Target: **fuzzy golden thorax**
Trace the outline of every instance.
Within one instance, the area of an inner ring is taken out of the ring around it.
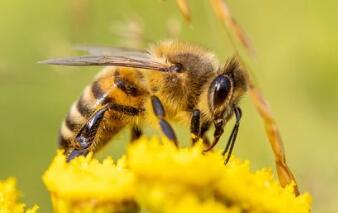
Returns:
[[[233,106],[237,105],[240,98],[246,90],[247,85],[244,73],[237,60],[233,58],[226,63],[224,67],[220,66],[214,54],[203,48],[198,46],[176,41],[165,41],[156,46],[152,47],[150,51],[155,58],[163,63],[176,64],[181,68],[180,72],[167,73],[151,72],[150,79],[150,86],[151,92],[159,96],[164,103],[167,112],[170,117],[178,118],[175,120],[182,120],[182,116],[190,118],[190,112],[196,108],[202,110],[202,122],[211,122],[219,118],[230,118]]]

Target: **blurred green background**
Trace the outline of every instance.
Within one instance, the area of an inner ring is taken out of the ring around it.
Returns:
[[[19,188],[24,194],[23,200],[30,206],[36,203],[40,205],[42,212],[51,212],[51,206],[48,194],[41,180],[41,176],[55,154],[57,131],[62,120],[72,102],[78,97],[84,87],[101,68],[85,68],[52,67],[35,63],[43,59],[77,54],[71,50],[73,44],[105,44],[118,46],[132,44],[131,39],[123,39],[115,34],[123,26],[132,28],[135,21],[141,23],[144,28],[144,35],[150,43],[168,38],[168,24],[179,39],[199,43],[215,51],[222,62],[234,52],[226,33],[214,15],[208,1],[190,1],[192,10],[193,22],[188,26],[179,13],[174,1],[138,0],[93,1],[87,0],[70,0],[48,1],[36,0],[26,1],[0,0],[0,134],[1,138],[0,159],[0,179],[10,176],[17,176]],[[260,1],[229,0],[228,2],[233,14],[249,35],[257,52],[256,58],[250,61],[258,84],[269,101],[282,133],[285,144],[288,162],[296,177],[301,191],[309,191],[314,197],[313,208],[314,212],[338,212],[338,157],[337,153],[338,133],[338,56],[338,1],[330,0],[326,1],[292,0],[278,1],[258,0]],[[263,125],[251,102],[250,97],[246,96],[241,103],[244,114],[242,125],[235,150],[235,154],[243,159],[249,159],[252,163],[253,168],[268,167],[274,168],[273,155],[264,133]],[[125,143],[112,143],[97,156],[101,158],[110,154],[116,157],[122,154],[129,136],[126,130],[115,140],[121,140]],[[180,133],[180,140],[188,140],[188,128],[183,127]],[[228,128],[220,146],[224,146],[224,142],[229,132]]]

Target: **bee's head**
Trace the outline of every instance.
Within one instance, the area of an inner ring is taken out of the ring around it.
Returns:
[[[247,83],[245,74],[236,58],[230,59],[220,71],[218,75],[214,79],[210,85],[208,94],[208,98],[209,108],[214,120],[222,120],[226,119],[231,116],[233,107],[236,106],[240,98],[247,89]]]

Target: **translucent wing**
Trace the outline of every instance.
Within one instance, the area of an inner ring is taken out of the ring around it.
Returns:
[[[177,66],[157,61],[147,52],[133,49],[125,48],[96,47],[86,46],[77,47],[78,50],[82,50],[86,51],[90,53],[90,55],[75,57],[55,59],[51,59],[39,62],[39,63],[55,65],[72,66],[113,66],[130,67],[162,71],[164,72],[177,71]]]
[[[85,51],[89,53],[91,55],[102,55],[121,56],[135,56],[143,58],[151,58],[151,55],[146,51],[141,50],[137,49],[127,48],[116,47],[98,46],[75,46],[75,48],[76,50]]]

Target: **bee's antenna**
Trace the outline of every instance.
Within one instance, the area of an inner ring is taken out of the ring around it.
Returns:
[[[242,112],[240,108],[239,107],[235,107],[234,110],[236,117],[236,122],[234,127],[229,138],[226,146],[222,154],[223,155],[225,155],[227,152],[227,155],[224,163],[227,164],[231,156],[237,136],[239,129],[240,121],[242,116]]]

